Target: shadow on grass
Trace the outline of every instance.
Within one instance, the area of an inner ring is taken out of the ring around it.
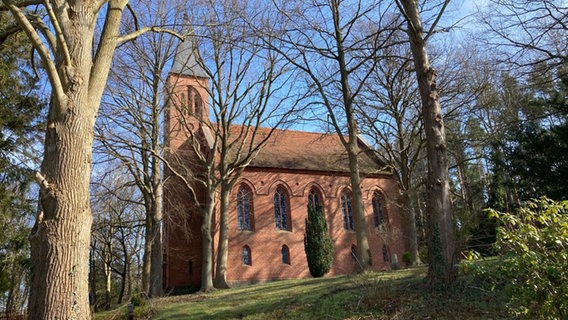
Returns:
[[[467,276],[461,276],[455,284],[441,290],[434,290],[426,286],[423,280],[427,271],[426,267],[408,269],[378,273],[369,273],[325,278],[286,280],[253,285],[224,290],[150,300],[152,307],[156,314],[152,319],[158,320],[205,319],[366,319],[510,319],[505,308],[506,298],[502,292],[484,289],[481,283],[483,279]]]
[[[376,287],[377,282],[383,282],[395,279],[403,282],[406,279],[420,279],[424,273],[424,268],[410,269],[396,272],[373,273],[326,278],[291,280],[279,281],[228,290],[219,291],[187,297],[187,302],[182,302],[164,307],[153,319],[284,319],[301,319],[312,318],[341,319],[355,315],[368,316],[374,314],[368,310],[364,301],[371,288]]]

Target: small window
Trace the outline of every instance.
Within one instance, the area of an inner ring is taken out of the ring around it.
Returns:
[[[352,209],[352,203],[351,194],[346,190],[342,192],[341,199],[341,205],[343,221],[343,225],[345,230],[355,230],[354,225]]]
[[[382,252],[383,250],[383,258],[384,262],[389,262],[389,254],[388,249],[386,245],[383,245]]]
[[[187,101],[187,105],[188,111],[192,114],[194,114],[197,118],[201,120],[202,114],[203,105],[203,101],[198,91],[192,86],[188,86],[187,89],[187,94],[188,96]]]
[[[286,264],[290,265],[290,255],[288,246],[284,245],[283,245],[281,249],[281,254],[282,264]]]
[[[378,192],[374,192],[372,200],[373,215],[375,228],[376,227],[378,227],[385,223],[385,217],[383,209],[382,200],[382,199]]]
[[[277,229],[282,230],[290,230],[288,211],[287,199],[286,195],[284,191],[281,187],[278,187],[274,195],[274,203],[275,221],[275,225]]]
[[[193,274],[193,261],[191,260],[189,260],[188,265],[188,270],[190,275]]]
[[[308,204],[310,208],[315,208],[320,205],[321,205],[320,198],[319,194],[315,188],[312,188],[308,196]]]
[[[244,185],[239,188],[237,195],[237,222],[239,231],[251,231],[252,229],[251,210],[251,193],[249,189]]]
[[[242,260],[244,265],[252,266],[252,257],[250,248],[248,246],[244,246],[242,250]]]

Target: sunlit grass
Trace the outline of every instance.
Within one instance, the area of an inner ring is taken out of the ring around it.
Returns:
[[[502,292],[485,290],[478,286],[477,280],[462,276],[454,285],[442,289],[432,290],[426,287],[423,280],[427,271],[426,267],[394,271],[313,279],[302,279],[278,281],[224,290],[163,298],[149,301],[146,309],[154,315],[151,319],[273,319],[457,319],[508,319],[505,309],[505,298]],[[97,319],[113,319],[107,316],[98,315]]]

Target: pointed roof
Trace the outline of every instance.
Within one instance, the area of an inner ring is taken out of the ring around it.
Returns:
[[[178,45],[175,56],[174,61],[170,73],[175,73],[183,75],[200,77],[205,78],[209,78],[208,74],[202,66],[198,61],[202,61],[199,52],[198,48],[195,42],[190,39],[187,35]]]

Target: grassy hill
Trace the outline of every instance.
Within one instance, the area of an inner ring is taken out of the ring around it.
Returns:
[[[427,289],[422,280],[426,273],[426,267],[379,273],[369,273],[326,278],[278,281],[225,290],[149,300],[145,305],[136,308],[137,319],[183,319],[355,319],[509,319],[505,306],[506,298],[501,291],[489,291],[477,286],[476,280],[463,276],[451,287],[435,290]],[[97,315],[97,320],[124,319],[126,312],[124,308]]]

